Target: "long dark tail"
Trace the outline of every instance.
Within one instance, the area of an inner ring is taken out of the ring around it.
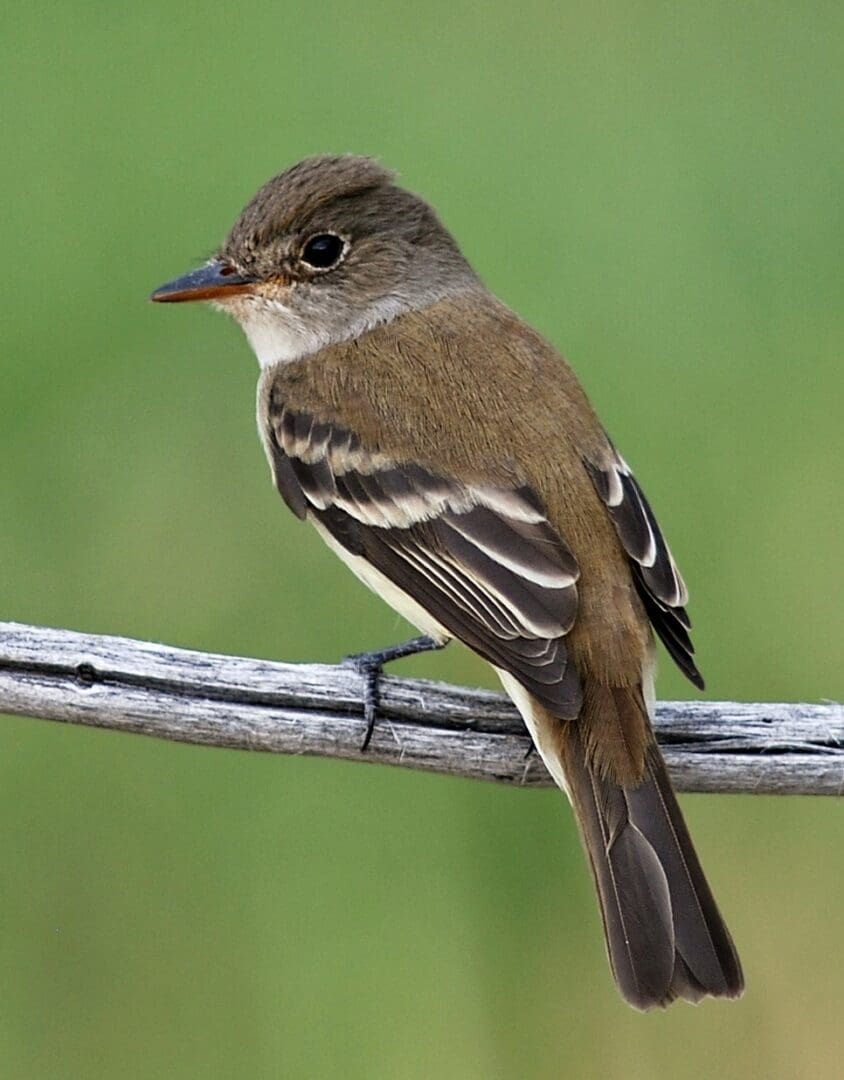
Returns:
[[[704,996],[738,997],[744,985],[740,961],[699,863],[655,740],[650,735],[643,753],[643,779],[634,785],[620,784],[597,761],[581,734],[580,720],[566,725],[562,738],[562,764],[597,887],[611,966],[622,996],[639,1010],[666,1005],[677,998],[697,1003]]]

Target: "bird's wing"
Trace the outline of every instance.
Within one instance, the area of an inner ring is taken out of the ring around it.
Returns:
[[[648,502],[626,462],[613,449],[611,459],[600,466],[586,459],[584,463],[600,498],[606,507],[629,559],[638,591],[654,628],[680,669],[697,687],[704,689],[703,679],[693,660],[694,648],[689,635],[691,623],[684,606],[688,600],[688,591]]]
[[[575,718],[581,706],[581,689],[575,666],[568,662],[565,637],[576,619],[578,566],[572,553],[547,519],[539,500],[529,488],[464,484],[413,463],[400,462],[364,446],[353,432],[336,424],[319,421],[305,412],[283,407],[270,410],[267,442],[277,487],[292,510],[302,519],[311,515],[349,555],[362,557],[431,616],[436,622],[496,666],[511,674],[532,694],[560,718]]]

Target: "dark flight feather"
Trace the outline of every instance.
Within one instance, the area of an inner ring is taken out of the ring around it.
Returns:
[[[694,662],[694,647],[688,633],[691,623],[684,606],[688,598],[688,592],[647,499],[627,465],[620,456],[615,453],[612,462],[601,468],[585,458],[584,463],[599,496],[604,503],[630,561],[635,584],[653,627],[681,671],[700,689],[704,689],[704,681]]]
[[[348,552],[362,556],[404,592],[423,606],[437,622],[496,666],[508,671],[560,718],[576,717],[581,701],[580,683],[563,641],[577,617],[577,561],[544,516],[534,494],[523,488],[483,488],[460,484],[434,474],[417,464],[399,464],[375,452],[367,453],[349,430],[317,422],[306,413],[284,409],[271,419],[271,457],[277,485],[291,508],[305,507]]]

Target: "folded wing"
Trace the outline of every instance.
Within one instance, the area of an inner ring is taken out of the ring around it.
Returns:
[[[576,718],[581,705],[581,688],[573,663],[569,665],[565,637],[576,619],[578,567],[573,555],[547,519],[539,500],[529,488],[465,484],[439,475],[414,462],[399,462],[362,444],[352,431],[285,407],[272,414],[267,438],[277,487],[293,511],[302,518],[312,515],[349,554],[362,557],[430,614],[441,626],[497,667],[510,673],[558,718]]]
[[[694,662],[694,648],[689,635],[691,623],[684,606],[688,600],[687,589],[648,502],[627,464],[616,452],[612,451],[612,459],[601,467],[588,460],[583,461],[599,496],[605,504],[623,546],[629,557],[637,589],[654,628],[680,669],[700,689],[704,689],[704,681]]]

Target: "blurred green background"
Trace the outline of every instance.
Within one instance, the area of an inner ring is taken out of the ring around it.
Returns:
[[[408,631],[283,508],[271,487],[253,422],[256,364],[237,327],[205,309],[154,309],[147,293],[213,251],[243,204],[268,177],[307,153],[354,151],[378,155],[435,204],[491,287],[565,350],[657,508],[692,590],[699,654],[712,698],[817,700],[844,696],[841,665],[844,19],[840,3],[289,4],[4,4],[0,45],[4,146],[0,214],[5,253],[0,416],[0,617],[258,656],[325,660],[397,640]],[[838,1077],[844,993],[842,807],[831,800],[691,796],[683,801],[704,862],[741,950],[750,987],[744,1000],[639,1016],[620,1002],[607,969],[597,911],[570,814],[555,792],[528,793],[368,766],[194,749],[16,718],[0,726],[2,869],[0,876],[0,1073],[4,1078],[289,1077]],[[404,664],[407,673],[494,686],[483,665],[458,647]],[[664,662],[662,697],[693,692]]]

